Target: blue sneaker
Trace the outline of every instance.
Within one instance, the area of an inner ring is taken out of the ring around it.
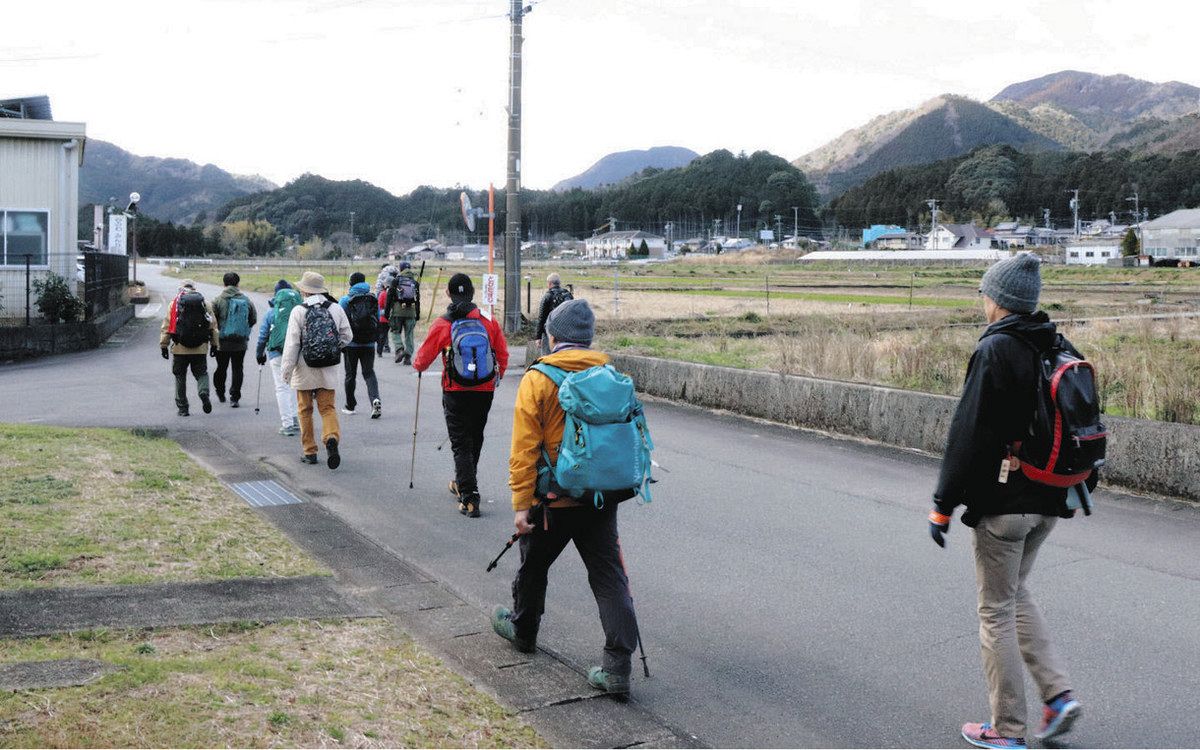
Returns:
[[[962,736],[968,743],[977,747],[998,750],[1028,750],[1024,738],[1013,738],[1000,736],[992,727],[990,723],[969,723],[963,725],[961,730]]]
[[[1049,703],[1044,706],[1043,719],[1040,729],[1035,733],[1035,737],[1040,740],[1044,740],[1062,735],[1070,731],[1074,722],[1081,716],[1082,711],[1081,706],[1071,691],[1067,691]]]

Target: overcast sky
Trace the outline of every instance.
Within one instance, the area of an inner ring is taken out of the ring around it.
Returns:
[[[283,182],[308,171],[339,179],[362,178],[399,194],[420,185],[504,183],[508,39],[507,0],[130,0],[120,3],[40,1],[4,3],[0,49],[0,97],[49,94],[56,119],[86,122],[89,134],[142,155],[182,157]],[[1104,0],[985,3],[935,0],[540,0],[526,18],[524,175],[526,187],[541,188],[581,171],[607,152],[660,145],[687,146],[697,151],[766,149],[791,160],[881,113],[911,107],[944,92],[988,99],[1006,85],[1067,68],[1200,84],[1194,45],[1184,30],[1200,26],[1200,4],[1147,0],[1134,4]]]

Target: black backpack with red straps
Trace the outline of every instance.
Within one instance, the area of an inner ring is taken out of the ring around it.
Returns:
[[[1022,473],[1033,482],[1051,487],[1068,488],[1084,482],[1105,463],[1107,429],[1103,423],[1094,365],[1077,355],[1059,333],[1050,349],[1038,352],[1038,391],[1035,408],[1026,439],[1013,446]]]

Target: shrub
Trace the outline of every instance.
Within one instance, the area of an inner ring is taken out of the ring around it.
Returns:
[[[33,281],[33,288],[37,296],[37,306],[42,315],[52,323],[74,321],[82,315],[84,307],[83,303],[72,292],[67,282],[61,277],[55,274],[51,274],[47,277]]]

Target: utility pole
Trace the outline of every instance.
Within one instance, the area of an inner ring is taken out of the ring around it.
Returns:
[[[936,245],[936,231],[938,227],[938,223],[937,219],[938,213],[938,199],[927,199],[926,204],[930,207],[932,212],[930,234],[930,242]],[[930,249],[937,249],[935,247]]]
[[[354,221],[355,212],[352,211],[349,213],[350,217],[350,236],[351,240],[350,257],[353,258],[355,249],[355,244]]]
[[[776,242],[777,244],[782,242],[782,215],[778,214],[774,215],[776,234]]]
[[[798,225],[798,216],[799,206],[793,206],[794,216],[794,225],[793,244],[798,250],[799,246]]]
[[[741,239],[740,228],[740,223],[741,215],[743,204],[739,203],[737,205],[737,224],[736,222],[737,239],[740,240]]]
[[[522,23],[524,14],[531,10],[533,6],[523,7],[522,0],[510,0],[510,19],[511,23],[509,101],[506,201],[504,323],[504,332],[513,333],[520,327],[521,321],[519,291],[521,274],[520,243],[520,197],[522,105],[521,87],[522,75]]]
[[[1051,229],[1051,225],[1050,218],[1051,212],[1049,208],[1043,208],[1042,210],[1043,214],[1044,226],[1047,229]]]
[[[1126,202],[1131,201],[1134,203],[1133,219],[1137,230],[1139,254],[1144,253],[1144,248],[1140,218],[1141,214],[1140,210],[1139,193],[1136,183],[1133,187],[1134,196],[1126,198]]]
[[[1079,189],[1073,189],[1065,191],[1074,194],[1069,202],[1069,206],[1073,213],[1073,219],[1074,235],[1077,239],[1080,234],[1079,209]]]

